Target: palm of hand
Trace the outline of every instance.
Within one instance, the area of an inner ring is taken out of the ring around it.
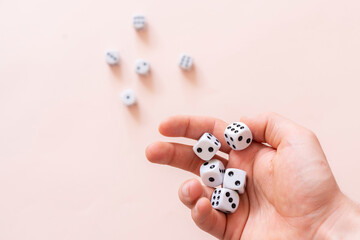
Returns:
[[[231,151],[228,166],[243,169],[248,172],[247,195],[241,198],[247,197],[249,202],[248,215],[244,217],[244,212],[237,212],[227,217],[227,223],[225,236],[230,236],[239,240],[241,236],[243,239],[310,239],[314,237],[318,228],[321,223],[321,219],[325,219],[327,210],[332,207],[330,199],[335,199],[336,195],[339,191],[322,151],[314,151],[314,145],[321,149],[319,144],[314,136],[308,136],[307,142],[293,143],[287,143],[287,146],[280,146],[277,150],[258,143],[246,152],[241,152]],[[243,230],[240,237],[235,235],[237,231],[239,219],[246,218]]]

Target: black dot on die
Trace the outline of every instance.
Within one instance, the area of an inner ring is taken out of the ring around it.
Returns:
[[[231,146],[235,149],[236,149],[236,146],[234,145]]]
[[[234,203],[231,205],[234,210],[236,208],[236,204]]]
[[[216,166],[214,165],[212,165],[211,164],[210,169],[212,169]]]
[[[213,152],[214,151],[213,147],[209,147],[208,150],[209,152]]]
[[[216,203],[216,206],[220,205],[219,204],[218,200]]]
[[[212,206],[214,206],[215,202],[212,202]]]
[[[227,129],[230,129],[231,127],[232,126],[228,126]]]
[[[243,137],[241,136],[239,136],[238,139],[238,141],[242,141]]]
[[[128,99],[130,99],[130,96],[128,95],[125,97]]]
[[[138,67],[136,68],[139,70],[142,68]]]
[[[237,127],[240,127],[240,124],[238,124]]]
[[[235,123],[233,123],[233,125],[238,125]]]
[[[202,148],[198,147],[200,148],[197,148],[197,152],[200,153],[202,152]]]
[[[231,131],[234,131],[236,129],[232,128]]]
[[[227,140],[227,144],[230,145],[232,145],[228,142]]]
[[[225,137],[228,138],[227,134],[225,134]]]
[[[234,138],[230,137],[230,140],[233,141],[233,139]]]
[[[213,197],[214,201],[216,197],[214,195]]]
[[[229,171],[228,173],[228,177],[229,175],[230,177],[234,175],[234,172],[233,171]]]
[[[228,200],[231,204],[233,202],[233,198],[229,198]]]
[[[142,64],[145,66],[148,64],[145,62]]]
[[[206,162],[203,164],[205,166],[209,164],[210,163]]]
[[[211,137],[213,135],[209,133],[207,134]]]
[[[219,143],[219,141],[220,140],[216,139],[216,142]]]
[[[230,211],[226,211],[226,213],[232,213]]]
[[[239,186],[240,185],[240,181],[237,180],[235,183],[236,186]]]
[[[206,137],[210,140],[211,140],[211,137],[209,136]]]
[[[219,190],[218,192],[220,195],[221,191],[221,190]]]
[[[251,138],[249,138],[245,141],[249,144],[251,142]]]
[[[215,179],[212,177],[210,177],[209,180],[210,182],[214,182]]]
[[[225,197],[228,197],[230,196],[230,193],[228,192],[227,191],[225,195],[227,196]]]
[[[218,201],[220,198],[220,196],[217,196]]]
[[[218,146],[218,143],[216,142],[213,143],[217,146]]]
[[[244,129],[244,126],[241,126],[240,129]]]
[[[236,130],[235,131],[234,133],[238,133],[240,131]]]

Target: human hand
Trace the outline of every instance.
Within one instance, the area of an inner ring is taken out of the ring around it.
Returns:
[[[159,130],[164,136],[175,137],[185,137],[197,140],[204,132],[210,132],[218,138],[222,145],[220,150],[230,155],[228,160],[215,156],[222,161],[227,168],[238,168],[247,171],[247,187],[245,193],[240,196],[240,202],[237,211],[232,214],[225,214],[213,209],[209,200],[214,189],[202,185],[199,181],[194,179],[186,181],[179,189],[179,196],[181,201],[190,208],[193,220],[203,230],[220,239],[314,239],[343,238],[355,234],[360,227],[360,208],[350,201],[340,190],[336,182],[317,138],[312,132],[276,114],[268,113],[255,118],[245,118],[239,119],[250,128],[253,134],[253,143],[246,149],[242,151],[234,151],[225,142],[223,133],[227,125],[224,121],[208,117],[179,116],[171,117],[160,124]],[[176,143],[162,142],[157,142],[150,145],[146,150],[146,156],[151,162],[173,166],[199,175],[199,170],[203,161],[194,154],[191,146]],[[262,144],[268,143],[271,147]]]

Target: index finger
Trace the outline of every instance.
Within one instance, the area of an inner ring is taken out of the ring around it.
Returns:
[[[184,137],[193,139],[198,140],[204,132],[208,132],[214,135],[220,141],[221,145],[220,150],[226,153],[229,153],[231,149],[227,144],[223,136],[227,123],[219,119],[214,118],[210,117],[198,116],[189,116],[179,115],[170,117],[162,122],[159,127],[159,131],[162,135],[170,137]]]

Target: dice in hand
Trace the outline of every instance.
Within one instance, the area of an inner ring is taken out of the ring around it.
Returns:
[[[211,204],[213,208],[221,211],[225,213],[231,213],[235,212],[239,204],[239,196],[237,192],[229,189],[223,188],[217,188],[213,193],[211,199]]]
[[[212,187],[216,187],[222,184],[225,171],[225,167],[221,161],[216,159],[213,159],[201,165],[200,170],[200,176],[203,182],[206,186]]]
[[[244,123],[240,122],[234,122],[226,127],[224,134],[227,144],[234,150],[242,150],[246,148],[251,144],[252,140],[252,134],[249,128]]]
[[[219,141],[216,137],[209,133],[204,133],[195,145],[194,144],[193,150],[196,155],[200,158],[206,161],[210,160],[216,153],[220,148],[221,147],[221,143]]]
[[[229,168],[227,169],[226,169],[223,182],[223,187],[226,188],[238,191],[241,195],[242,194],[245,192],[246,182],[246,172],[242,170],[233,168]]]

